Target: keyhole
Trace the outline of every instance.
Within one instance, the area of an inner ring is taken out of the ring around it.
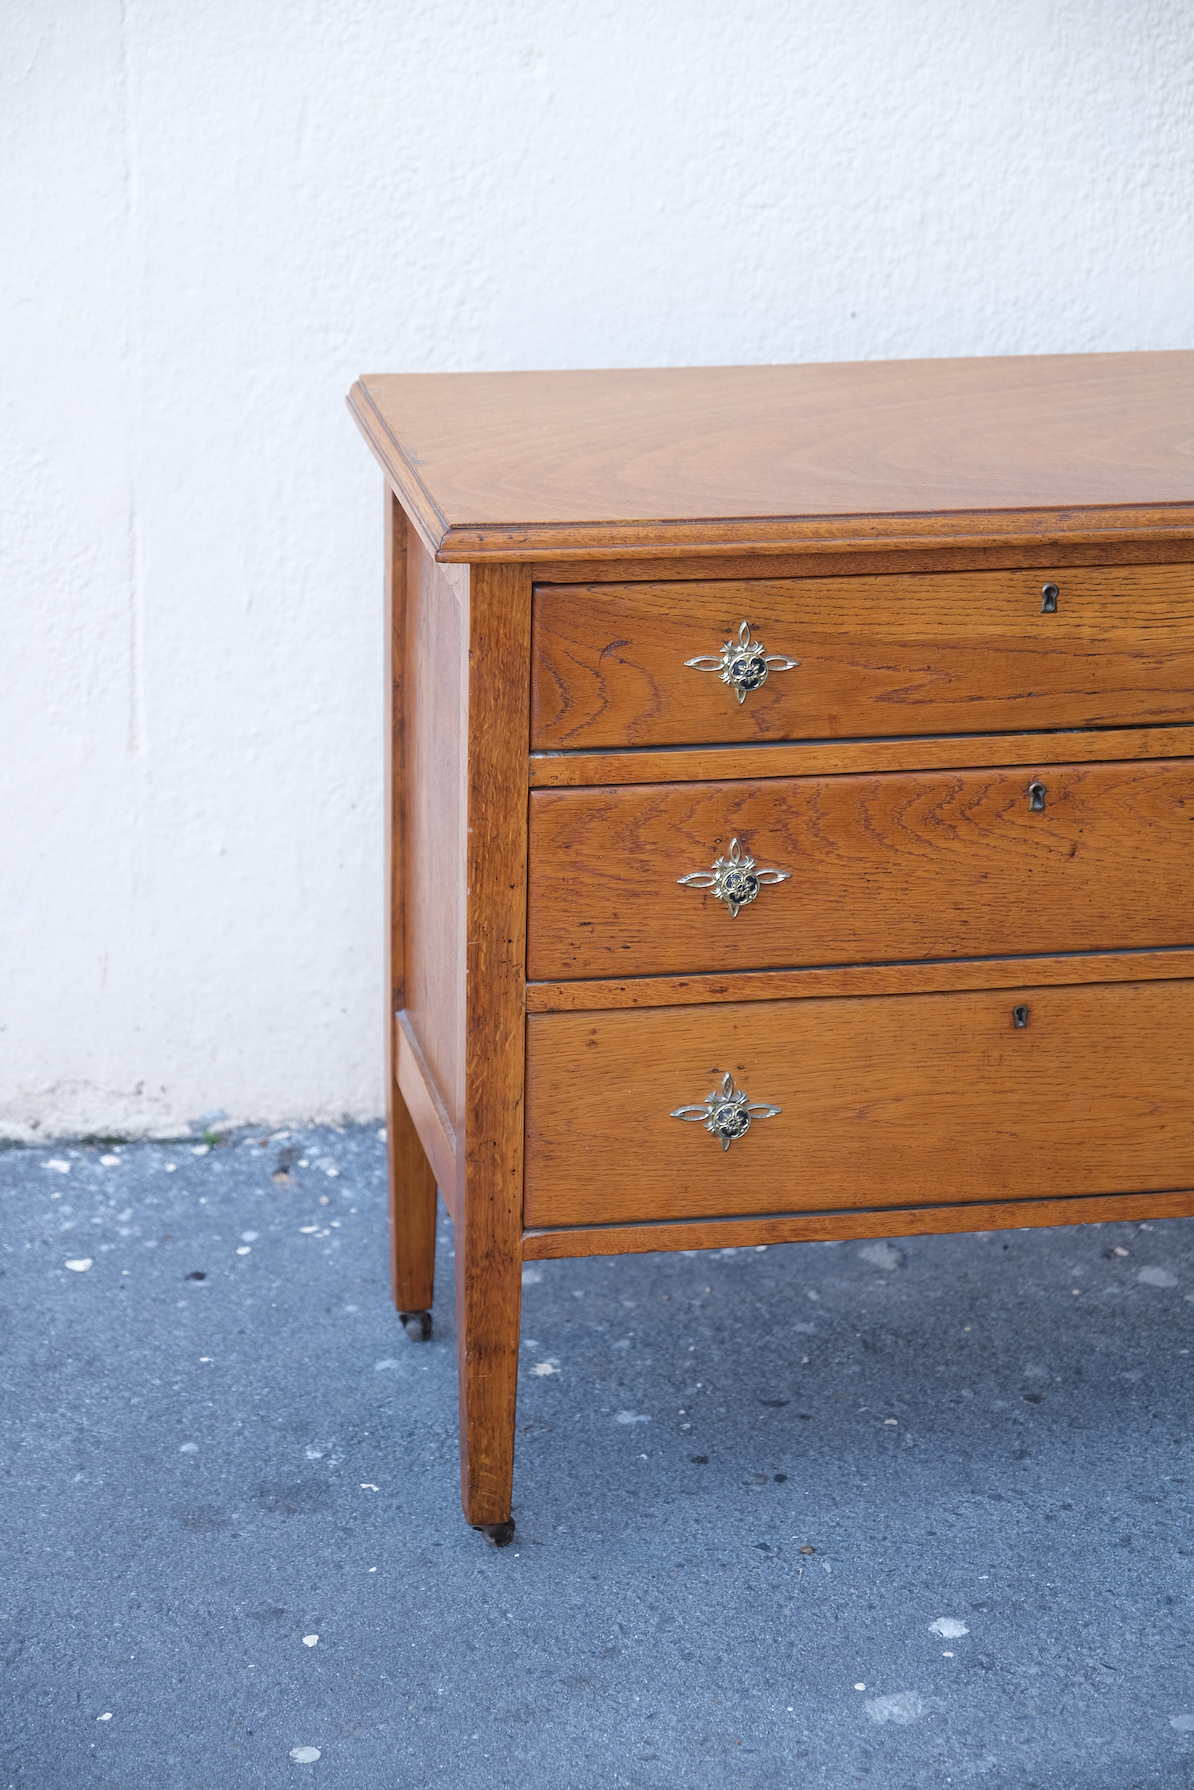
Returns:
[[[1048,582],[1042,588],[1041,614],[1056,614],[1058,607],[1058,599],[1060,594],[1059,587],[1056,583]]]
[[[1028,1026],[1029,1010],[1028,1005],[1018,1005],[1013,1008],[1013,1024],[1016,1029],[1024,1029]]]
[[[1035,780],[1028,785],[1029,806],[1031,812],[1040,812],[1045,810],[1046,786],[1042,783]]]

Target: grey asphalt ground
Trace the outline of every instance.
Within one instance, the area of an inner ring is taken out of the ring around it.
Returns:
[[[407,1341],[388,1302],[382,1145],[375,1128],[321,1131],[240,1134],[200,1155],[191,1143],[15,1148],[0,1153],[4,1389],[0,1638],[4,1691],[0,1790],[263,1790],[303,1783],[339,1790],[744,1786],[909,1790],[977,1784],[996,1790],[1175,1790],[1194,1785],[1191,1481],[1194,1222],[1092,1228],[542,1264],[526,1271],[513,1546],[497,1552],[465,1526],[459,1510],[450,1223],[442,1218],[435,1339]]]

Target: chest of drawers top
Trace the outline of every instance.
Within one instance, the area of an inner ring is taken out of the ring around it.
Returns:
[[[746,367],[366,376],[353,387],[349,405],[409,516],[438,560],[613,564],[694,555],[712,560],[787,552],[804,558],[948,543],[981,564],[1001,547],[1135,545],[1137,559],[1148,560],[1150,541],[1194,528],[1194,351]]]

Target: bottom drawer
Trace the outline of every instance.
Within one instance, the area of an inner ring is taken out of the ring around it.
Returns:
[[[624,1011],[530,1015],[527,1022],[525,1224],[551,1226],[1156,1190],[1194,1185],[1194,981],[1102,984],[892,997],[813,999]],[[731,1139],[706,1128],[704,1103],[712,1092],[711,1117]],[[737,1094],[756,1106],[745,1122]],[[700,1109],[685,1122],[672,1115],[684,1107]]]

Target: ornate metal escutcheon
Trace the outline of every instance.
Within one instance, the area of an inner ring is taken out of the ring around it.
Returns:
[[[744,619],[740,626],[736,640],[727,641],[718,655],[699,655],[685,662],[686,666],[700,670],[719,673],[721,681],[734,689],[739,704],[743,703],[748,693],[759,688],[765,683],[770,672],[797,668],[801,661],[782,655],[768,655],[762,642],[751,638],[750,624]]]
[[[760,1102],[751,1102],[745,1092],[736,1089],[731,1074],[725,1073],[720,1090],[710,1091],[702,1105],[683,1107],[672,1112],[670,1116],[692,1122],[701,1122],[710,1133],[721,1140],[723,1151],[728,1151],[731,1142],[745,1135],[754,1119],[774,1117],[781,1113],[781,1107]]]
[[[678,879],[680,885],[713,891],[715,898],[728,904],[731,917],[736,917],[740,908],[756,900],[762,886],[790,880],[792,874],[776,869],[760,869],[753,858],[741,852],[739,841],[735,836],[726,855],[715,860],[711,870],[690,873]]]

